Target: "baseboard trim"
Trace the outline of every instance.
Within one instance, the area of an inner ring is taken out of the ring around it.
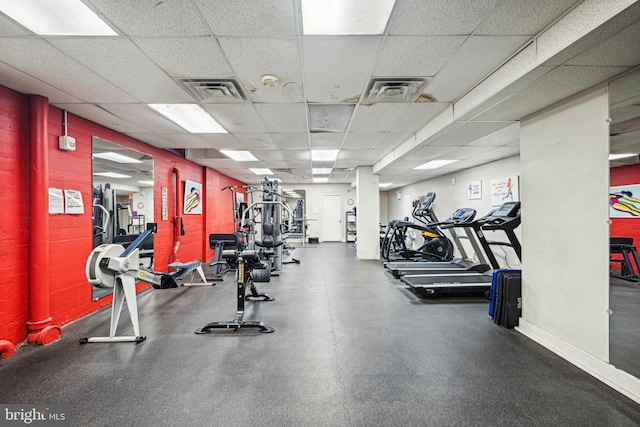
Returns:
[[[519,332],[553,352],[617,391],[640,404],[640,379],[633,376],[619,369],[614,366],[599,359],[560,339],[535,325],[521,318],[519,318],[519,325],[515,329]]]

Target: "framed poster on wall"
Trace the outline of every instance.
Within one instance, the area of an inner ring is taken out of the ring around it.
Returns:
[[[184,208],[183,210],[184,214],[202,214],[202,184],[187,180],[185,180],[184,197]]]
[[[499,206],[507,202],[519,201],[519,177],[516,175],[503,178],[491,180],[491,206]]]
[[[633,184],[629,185],[617,186],[610,187],[609,198],[609,214],[610,218],[640,218],[640,184]]]

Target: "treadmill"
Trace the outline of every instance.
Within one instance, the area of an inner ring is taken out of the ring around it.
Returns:
[[[440,274],[405,275],[401,280],[408,285],[412,292],[424,298],[434,298],[440,296],[478,296],[483,295],[491,289],[493,270],[480,273],[472,273],[462,274],[458,273]],[[473,226],[478,235],[478,239],[486,250],[492,266],[497,269],[496,265],[498,265],[491,247],[495,245],[512,247],[521,261],[521,246],[514,232],[521,222],[520,211],[520,202],[508,202],[483,217],[472,222]],[[509,242],[491,242],[486,240],[484,231],[492,231],[499,230],[505,232]]]
[[[482,273],[498,267],[497,262],[493,265],[488,264],[476,240],[477,233],[480,228],[480,224],[472,221],[476,215],[476,210],[469,208],[460,208],[455,211],[446,221],[433,224],[438,226],[442,229],[449,229],[452,237],[462,257],[446,262],[420,261],[416,262],[404,262],[400,261],[386,262],[383,266],[396,278],[400,278],[405,275],[464,273],[471,272]],[[477,263],[469,260],[466,252],[454,228],[463,228],[480,262]],[[476,231],[474,235],[471,230]]]

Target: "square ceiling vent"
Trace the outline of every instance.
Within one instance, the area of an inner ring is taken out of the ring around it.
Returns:
[[[247,98],[241,88],[238,82],[233,79],[176,79],[187,92],[198,101],[204,103],[232,103],[247,102]]]
[[[421,78],[372,78],[368,85],[365,97],[365,102],[413,102],[420,94],[427,82],[427,79]]]

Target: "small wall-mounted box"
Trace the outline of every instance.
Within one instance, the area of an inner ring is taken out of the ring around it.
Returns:
[[[63,135],[59,137],[59,149],[65,151],[75,151],[76,149],[76,142],[75,138],[72,137],[67,135]]]

